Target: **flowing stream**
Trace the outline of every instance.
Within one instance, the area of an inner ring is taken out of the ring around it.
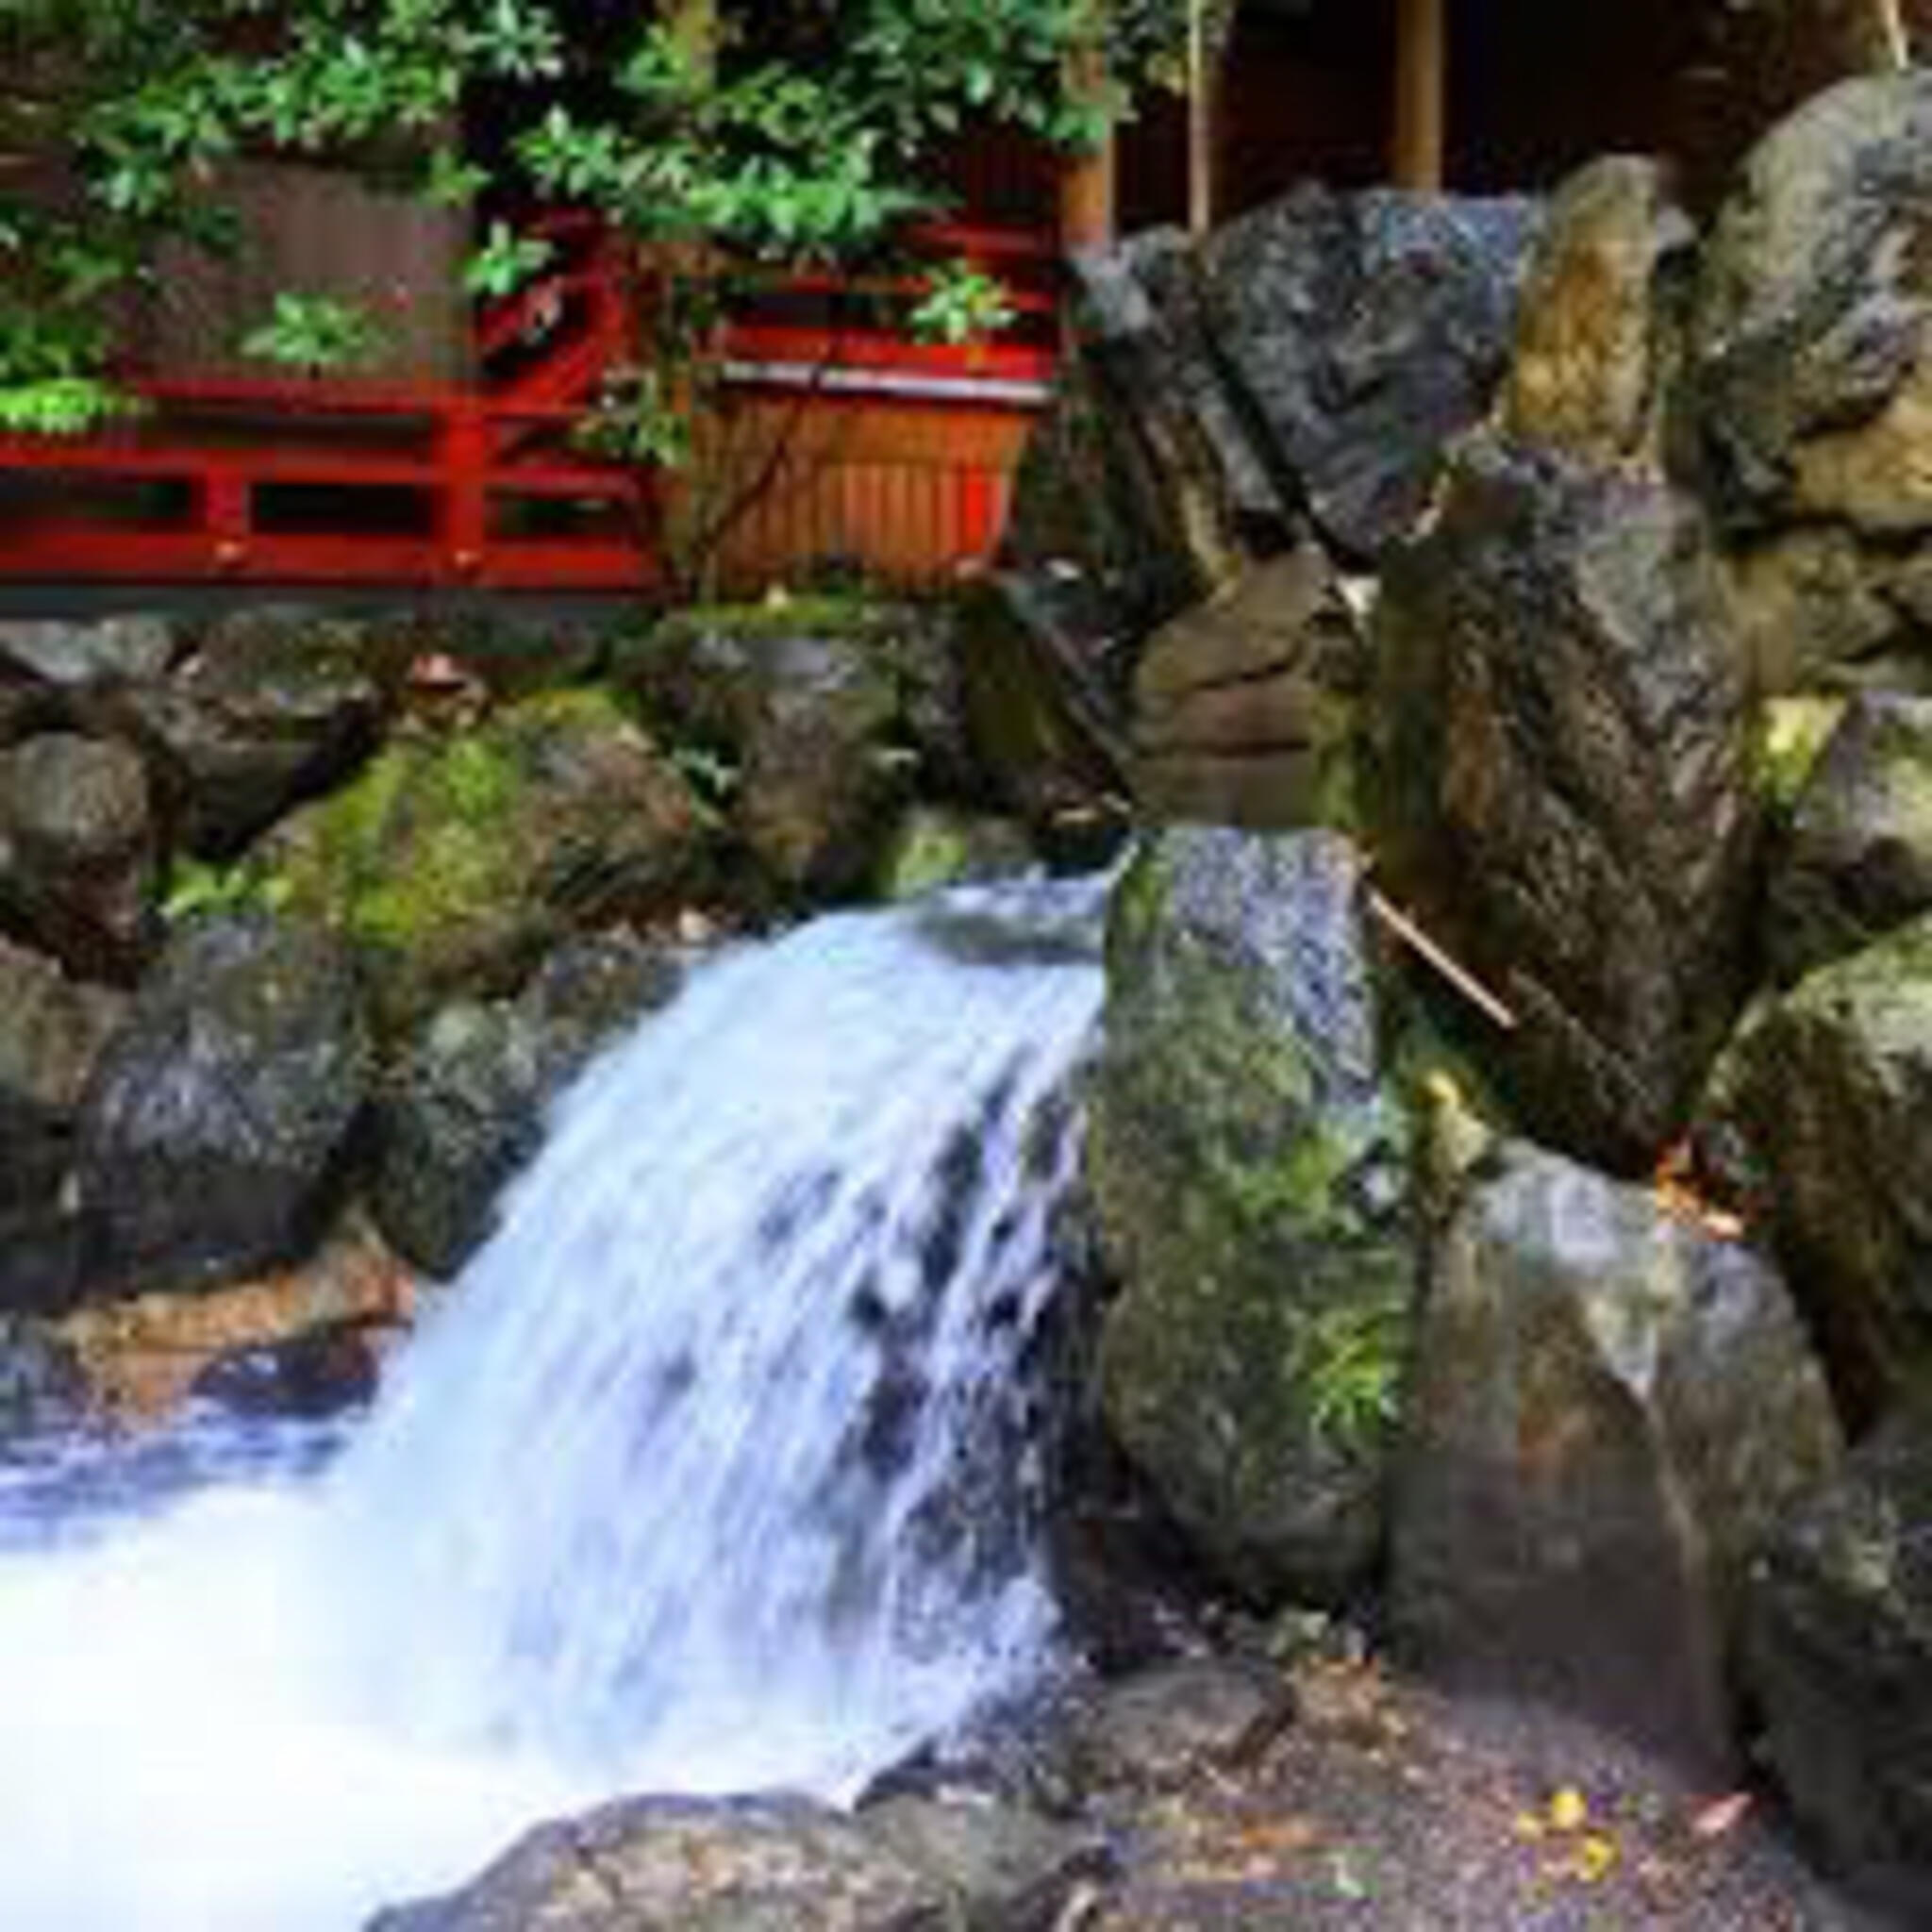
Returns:
[[[1058,1206],[1078,1150],[1067,1081],[1095,1024],[1100,888],[1084,883],[964,891],[904,911],[839,915],[706,966],[676,1003],[592,1066],[561,1103],[544,1153],[513,1191],[502,1229],[393,1364],[382,1398],[337,1454],[292,1428],[267,1439],[212,1424],[145,1450],[91,1451],[0,1475],[0,1927],[24,1932],[351,1932],[375,1906],[458,1883],[533,1821],[620,1790],[716,1790],[776,1785],[837,1791],[1048,1664],[1055,1621],[1041,1565],[1041,1377],[1029,1372],[1055,1284]]]

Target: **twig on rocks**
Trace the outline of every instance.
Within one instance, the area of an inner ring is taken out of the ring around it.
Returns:
[[[1520,1022],[1514,1012],[1380,891],[1371,886],[1366,892],[1369,912],[1394,937],[1408,947],[1502,1031],[1515,1031]]]
[[[1909,37],[1899,0],[1875,0],[1880,32],[1884,40],[1890,67],[1895,71],[1905,71],[1911,63]]]

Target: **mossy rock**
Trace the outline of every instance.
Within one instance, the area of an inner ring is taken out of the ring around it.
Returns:
[[[1771,699],[1760,707],[1754,725],[1753,768],[1757,791],[1774,822],[1788,824],[1846,708],[1847,699],[1839,695],[1812,694]]]
[[[967,779],[951,646],[942,617],[909,606],[824,596],[749,606],[703,608],[675,614],[622,654],[618,674],[666,741],[703,763],[733,831],[784,894],[836,898],[863,889],[872,879],[898,808],[916,789],[958,791]]]
[[[1863,946],[1932,907],[1932,700],[1874,691],[1853,697],[1818,752],[1793,806],[1770,891],[1766,950],[1780,981],[1790,983],[1815,967]]]
[[[477,728],[436,741],[392,741],[347,789],[290,819],[249,855],[248,870],[291,914],[320,920],[348,933],[363,958],[379,1021],[391,1030],[408,1024],[452,994],[490,995],[512,991],[536,959],[568,932],[672,904],[696,878],[706,840],[701,814],[685,780],[608,691],[586,689],[536,695],[500,711]]]
[[[1932,1372],[1932,1142],[1924,1129],[1932,1111],[1932,914],[1868,948],[1812,972],[1789,993],[1762,1001],[1750,1012],[1714,1068],[1693,1134],[1702,1161],[1721,1191],[1775,1244],[1825,1353],[1841,1404],[1857,1425],[1869,1422],[1903,1391]]]
[[[905,814],[887,852],[878,877],[878,896],[891,902],[912,898],[952,885],[981,882],[1024,874],[1035,864],[1035,857],[1024,828],[1011,820],[974,816],[933,807],[916,807]]]
[[[1105,1044],[1093,1079],[1088,1159],[1104,1245],[1124,1286],[1108,1317],[1102,1343],[1103,1401],[1113,1431],[1224,1580],[1256,1598],[1339,1599],[1361,1580],[1378,1550],[1386,1445],[1407,1335],[1416,1260],[1407,1114],[1385,1079],[1376,977],[1359,918],[1360,859],[1345,840],[1324,832],[1266,836],[1191,827],[1166,832],[1143,849],[1117,890],[1109,926]]]

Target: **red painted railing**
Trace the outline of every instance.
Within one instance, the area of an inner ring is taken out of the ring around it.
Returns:
[[[82,440],[0,437],[0,579],[462,587],[496,590],[618,591],[648,586],[658,575],[659,481],[588,455],[573,435],[609,375],[638,358],[641,344],[625,261],[614,240],[585,217],[558,215],[545,225],[558,266],[515,296],[478,309],[470,384],[375,383],[335,379],[132,380],[143,410]],[[722,337],[727,380],[746,396],[792,397],[817,417],[902,418],[914,449],[902,457],[940,511],[913,535],[891,508],[893,492],[848,487],[860,473],[892,466],[890,449],[841,459],[837,438],[807,438],[816,470],[777,465],[770,483],[804,505],[794,537],[768,514],[734,541],[745,572],[768,575],[813,553],[877,550],[927,575],[988,549],[996,534],[1017,446],[1053,373],[1055,308],[1052,238],[980,229],[932,230],[924,245],[989,263],[1016,285],[1017,340],[958,348],[913,341],[869,300],[887,286],[793,275],[748,289]],[[828,486],[848,508],[825,533]],[[1014,433],[986,437],[986,419],[1006,420]]]

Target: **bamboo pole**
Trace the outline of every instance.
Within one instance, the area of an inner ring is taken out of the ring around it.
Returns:
[[[1404,943],[1502,1031],[1514,1031],[1519,1024],[1516,1014],[1466,968],[1462,966],[1408,916],[1373,886],[1367,892],[1367,906],[1371,915],[1400,941]]]
[[[1397,33],[1391,173],[1398,187],[1437,192],[1444,186],[1447,42],[1446,0],[1397,0]]]
[[[1218,64],[1209,44],[1208,0],[1189,0],[1188,78],[1189,139],[1189,227],[1196,237],[1207,234],[1214,224],[1216,200],[1216,106]]]
[[[1895,71],[1903,71],[1911,65],[1911,54],[1908,30],[1906,24],[1900,0],[1875,0],[1880,36],[1884,43],[1890,66]]]

